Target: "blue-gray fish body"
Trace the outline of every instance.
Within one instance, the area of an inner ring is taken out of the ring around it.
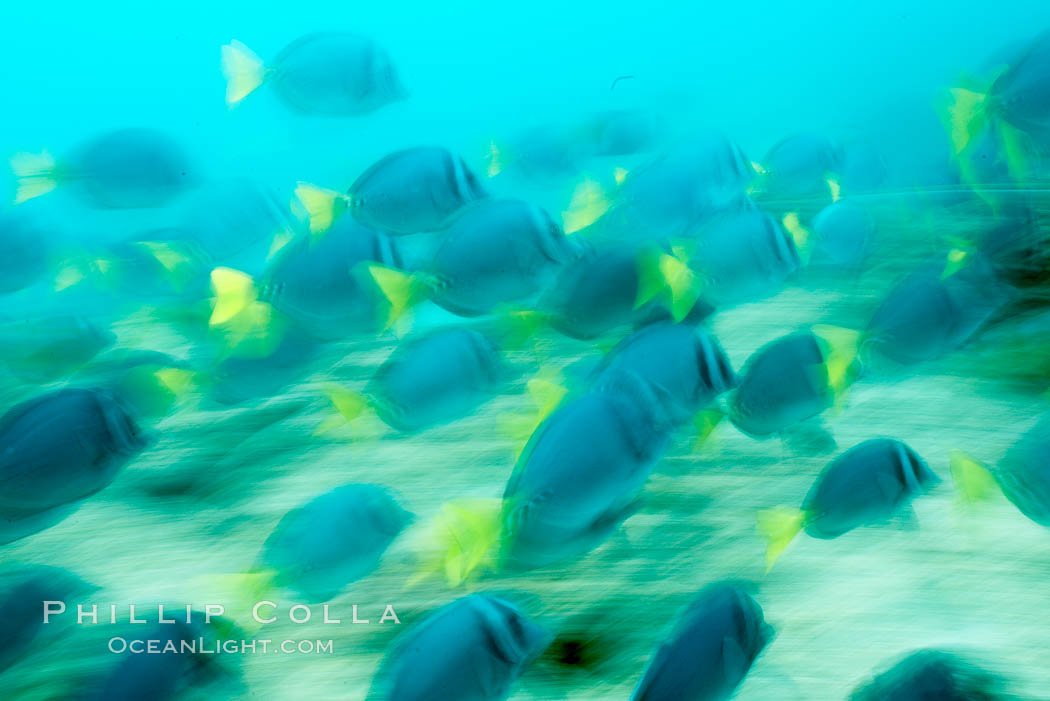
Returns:
[[[841,148],[825,136],[813,133],[800,133],[783,139],[770,149],[762,163],[765,173],[765,191],[771,196],[777,198],[831,198],[827,179],[841,169],[843,156]]]
[[[305,373],[325,345],[315,338],[315,331],[293,323],[286,327],[277,345],[268,355],[257,357],[249,355],[224,358],[215,368],[210,379],[209,396],[219,404],[234,405],[253,400],[274,396]]]
[[[700,276],[703,286],[702,293],[705,300],[714,306],[757,300],[778,291],[789,277],[800,268],[800,258],[793,239],[768,215],[756,208],[724,215],[711,222],[700,231],[690,258],[690,267]]]
[[[89,142],[76,152],[67,166],[61,166],[59,177],[76,185],[94,206],[109,208],[141,208],[162,206],[196,183],[196,177],[181,147],[166,134],[152,129],[130,128],[107,133]]]
[[[295,230],[296,225],[287,209],[287,203],[282,203],[274,192],[252,181],[239,179],[207,185],[190,197],[179,218],[178,229],[215,263],[220,264],[250,248],[263,244],[268,245],[276,235]]]
[[[666,446],[671,428],[670,420],[654,389],[636,376],[621,372],[607,384],[562,405],[536,430],[525,449],[504,492],[504,563],[515,570],[539,567],[585,553],[607,539],[638,507],[637,495]]]
[[[724,701],[731,697],[760,653],[773,638],[773,628],[765,623],[762,609],[754,599],[737,586],[726,583],[717,583],[704,588],[686,611],[671,638],[656,652],[642,680],[632,696],[630,701]]]
[[[32,643],[43,630],[43,601],[69,601],[71,597],[92,589],[89,585],[66,571],[52,567],[36,565],[21,567],[5,573],[0,584],[0,622],[0,672],[12,665],[25,654]],[[56,628],[62,624],[57,617],[48,621],[47,628]]]
[[[87,317],[58,316],[39,319],[0,320],[0,361],[14,374],[25,380],[40,383],[56,379],[82,366],[102,351],[115,343],[117,337],[109,329],[98,326]]]
[[[506,372],[497,348],[482,334],[467,328],[448,328],[434,331],[408,342],[380,367],[367,389],[381,418],[389,425],[403,431],[412,431],[465,416],[490,397]]]
[[[266,542],[261,560],[265,566],[278,570],[278,582],[295,590],[312,601],[326,601],[335,597],[351,583],[369,574],[378,566],[381,556],[413,517],[401,508],[387,490],[370,484],[348,484],[326,493],[285,515]]]
[[[628,240],[644,239],[661,241],[683,234],[687,229],[720,213],[750,206],[745,193],[756,173],[738,146],[719,133],[707,133],[695,137],[687,143],[630,172],[621,187],[620,201],[595,224],[605,236]]]
[[[849,696],[850,701],[998,701],[1016,696],[1001,694],[1004,680],[949,653],[931,649],[925,649],[911,653],[892,667],[878,675],[868,683],[857,689]]]
[[[841,200],[824,208],[817,214],[812,223],[812,230],[815,237],[814,247],[817,254],[833,264],[848,266],[859,264],[867,254],[875,232],[875,221],[869,212],[861,206],[848,200]]]
[[[303,36],[285,47],[272,63],[270,81],[283,101],[293,108],[305,113],[347,116],[367,114],[408,96],[391,58],[385,50],[370,38],[351,33],[325,32]]]
[[[432,298],[435,302],[453,313],[465,316],[483,315],[502,304],[518,303],[536,294],[553,280],[559,267],[574,257],[575,249],[558,226],[544,210],[525,202],[514,200],[481,200],[462,210],[446,229],[430,264],[430,272],[439,282]]]
[[[527,665],[542,652],[549,640],[547,632],[527,618],[516,607],[505,601],[485,594],[472,594],[445,605],[408,633],[384,663],[368,698],[378,701],[501,701],[509,695],[512,685]]]
[[[300,324],[304,330],[320,340],[344,339],[349,334],[372,331],[382,326],[379,291],[367,280],[367,273],[361,269],[362,265],[371,262],[394,268],[402,268],[402,259],[397,244],[385,235],[363,226],[351,217],[342,217],[318,239],[308,235],[299,236],[283,250],[264,276],[262,297],[281,312]]]
[[[145,447],[148,441],[131,416],[107,391],[67,388],[43,395],[12,408],[0,420],[0,516],[4,528],[18,529],[20,520],[38,517],[46,512],[79,502],[106,487],[122,467]]]
[[[866,331],[868,342],[878,352],[899,363],[910,364],[938,358],[965,343],[977,330],[1007,300],[1007,294],[991,267],[979,254],[971,253],[960,270],[944,278],[944,263],[936,262],[922,266],[895,286],[872,316]]]
[[[806,514],[805,529],[807,534],[815,538],[833,539],[857,527],[886,520],[908,505],[912,499],[926,492],[940,481],[923,460],[908,446],[897,440],[880,438],[862,442],[839,456],[824,469],[805,499],[802,508]]]
[[[651,149],[658,140],[661,125],[655,115],[648,111],[629,109],[618,109],[600,112],[590,119],[587,125],[594,155],[599,156],[622,156],[635,154]]]
[[[1016,57],[1011,66],[998,77],[991,86],[989,93],[993,101],[992,109],[1012,125],[1023,130],[1045,135],[1050,126],[1050,32],[1044,32],[1022,53]]]
[[[743,368],[738,386],[731,398],[730,417],[735,427],[752,436],[765,436],[780,432],[818,414],[833,405],[835,396],[828,385],[824,350],[815,336],[808,332],[800,332],[776,339],[754,353]]]
[[[348,191],[353,216],[367,226],[393,234],[409,234],[436,230],[444,226],[458,210],[476,200],[484,198],[486,194],[477,178],[460,157],[441,147],[416,147],[389,154],[371,166],[355,180]]]
[[[11,293],[26,287],[38,280],[46,272],[50,246],[46,234],[35,222],[18,211],[0,214],[0,294]]]
[[[1050,526],[1050,417],[1044,417],[1017,442],[1012,446],[999,464],[996,476],[1006,497],[1030,519],[1044,526]]]
[[[593,377],[599,383],[617,373],[632,372],[658,389],[660,395],[669,399],[668,409],[676,423],[684,423],[715,398],[736,385],[737,378],[723,350],[713,335],[705,329],[691,325],[659,322],[640,329],[617,345],[596,370]]]

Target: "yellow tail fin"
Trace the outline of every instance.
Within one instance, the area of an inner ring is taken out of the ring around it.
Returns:
[[[949,90],[949,96],[946,111],[946,126],[948,130],[954,153],[958,154],[963,151],[985,123],[985,107],[987,95],[962,88],[954,88]]]
[[[139,366],[129,371],[120,381],[120,393],[128,401],[144,416],[154,418],[166,416],[180,398],[186,395],[196,382],[196,376],[192,371],[174,367]]]
[[[812,239],[810,230],[802,225],[799,215],[795,212],[789,212],[782,217],[782,224],[784,228],[792,238],[803,262],[807,264],[810,257]]]
[[[348,197],[342,193],[303,182],[299,182],[294,194],[306,211],[311,233],[316,234],[323,233],[331,227],[337,216],[341,215]]]
[[[500,422],[499,430],[516,445],[515,456],[519,455],[536,429],[550,416],[568,393],[560,373],[553,371],[542,371],[526,383],[527,392],[535,409],[534,413],[527,415],[511,415]]]
[[[620,167],[616,167],[613,172],[614,180],[618,186],[622,186],[626,179],[629,172],[627,169]]]
[[[840,401],[853,380],[853,366],[859,352],[862,335],[859,331],[828,325],[815,325],[812,329],[813,334],[823,342],[823,346],[828,385],[834,394],[836,401]]]
[[[505,166],[502,152],[498,145],[494,141],[490,141],[486,158],[488,165],[486,172],[488,177],[492,178],[500,174],[503,170]]]
[[[247,572],[236,574],[215,574],[199,576],[190,582],[194,600],[207,600],[221,602],[231,623],[236,622],[244,631],[255,632],[263,625],[252,617],[253,607],[260,601],[264,601],[272,596],[277,586],[278,571],[271,569],[254,569]],[[264,608],[260,614],[267,617],[273,609]]]
[[[501,523],[502,501],[498,499],[470,499],[446,502],[431,524],[429,535],[432,541],[421,556],[422,566],[412,582],[419,581],[434,573],[441,572],[450,587],[456,587],[485,571],[495,569],[498,546],[502,530]]]
[[[966,503],[974,503],[988,499],[999,490],[998,484],[995,478],[988,468],[967,454],[961,451],[953,450],[950,455],[950,470],[959,498]]]
[[[223,46],[221,50],[222,71],[227,81],[226,96],[226,102],[229,107],[233,107],[262,84],[265,80],[266,72],[263,61],[241,42],[234,40],[229,44]]]
[[[10,164],[17,183],[17,188],[13,204],[18,204],[50,192],[56,188],[58,183],[55,160],[46,150],[38,154],[17,153],[10,160]]]
[[[725,417],[725,413],[717,409],[707,409],[699,412],[694,416],[693,421],[696,434],[696,440],[694,444],[694,452],[699,452],[714,430],[721,422]]]
[[[801,510],[782,507],[759,511],[757,515],[757,525],[759,533],[767,540],[766,563],[766,573],[770,570],[775,562],[791,542],[805,526],[806,516]]]
[[[591,225],[609,210],[610,202],[605,192],[597,182],[586,177],[575,188],[567,210],[562,213],[564,233],[570,235]]]
[[[315,435],[329,432],[335,428],[353,421],[367,412],[370,408],[369,400],[365,395],[333,384],[324,390],[324,394],[330,400],[338,415],[326,417],[315,431]]]
[[[180,245],[168,242],[152,242],[144,241],[136,244],[145,249],[165,270],[169,281],[175,289],[183,289],[195,271],[194,260]]]
[[[638,266],[639,282],[635,305],[636,309],[658,296],[665,293],[669,299],[669,309],[675,322],[682,321],[689,313],[699,299],[702,286],[699,276],[688,266],[689,253],[682,247],[673,247],[671,254],[653,251],[643,252],[639,257]]]
[[[367,271],[388,304],[387,320],[384,328],[389,329],[410,309],[425,298],[428,287],[426,281],[416,275],[409,274],[399,270],[373,263],[367,265]]]
[[[213,309],[209,322],[209,326],[218,326],[228,322],[243,312],[253,302],[257,300],[257,292],[253,279],[245,273],[230,268],[220,267],[214,269],[211,274],[211,280],[214,293]]]
[[[969,249],[959,248],[954,248],[946,255],[946,260],[945,267],[941,275],[942,280],[947,278],[953,275],[964,267],[970,254]]]

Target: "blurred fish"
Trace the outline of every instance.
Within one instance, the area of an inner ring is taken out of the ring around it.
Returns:
[[[658,141],[661,130],[661,123],[652,112],[635,109],[617,109],[600,112],[589,119],[586,128],[589,133],[592,145],[591,150],[595,156],[621,156],[637,154],[652,149]]]
[[[447,701],[501,701],[508,697],[512,685],[521,673],[542,651],[550,640],[547,632],[527,618],[511,604],[501,599],[483,594],[472,594],[445,605],[404,635],[382,664],[368,697],[377,701],[421,701],[432,699]]]
[[[548,186],[577,175],[591,152],[591,148],[574,127],[561,124],[552,124],[532,127],[515,136],[505,144],[492,141],[489,146],[487,175],[491,178],[509,171],[519,174],[532,184],[538,186]]]
[[[59,378],[81,367],[103,350],[116,342],[116,336],[109,329],[100,327],[86,317],[57,316],[36,319],[27,317],[20,320],[0,319],[0,361],[10,372],[28,382],[44,382]]]
[[[408,96],[387,51],[368,37],[351,33],[325,32],[305,35],[286,46],[268,66],[242,43],[235,41],[222,47],[222,68],[227,81],[226,101],[229,106],[234,106],[265,82],[272,84],[280,99],[292,108],[305,113],[347,116],[367,114]]]
[[[16,210],[0,214],[0,294],[15,292],[32,284],[42,277],[46,271],[52,245],[47,232],[34,220]]]
[[[524,302],[546,288],[553,280],[559,268],[577,255],[577,248],[544,210],[519,200],[481,200],[464,209],[449,225],[423,275],[415,277],[373,267],[373,276],[387,298],[394,318],[414,303],[428,296],[433,302],[455,314],[463,316],[479,316],[504,305]]]
[[[454,327],[438,329],[407,341],[392,354],[375,373],[363,395],[337,388],[328,395],[343,418],[351,421],[370,407],[388,425],[399,431],[411,432],[466,416],[491,397],[508,372],[497,347],[482,334],[471,329]]]
[[[976,501],[986,498],[995,491],[1000,491],[1028,518],[1042,526],[1050,526],[1050,470],[1046,459],[1050,452],[1050,417],[1043,417],[1011,447],[993,471],[961,451],[954,451],[951,458],[951,470],[956,486],[965,500]]]
[[[179,228],[144,231],[108,246],[101,255],[107,266],[104,276],[120,294],[120,298],[114,301],[114,307],[132,305],[139,307],[147,303],[158,303],[201,299],[206,295],[210,272],[213,267],[212,258],[196,244],[188,239],[185,232]]]
[[[152,351],[114,351],[87,367],[77,374],[75,381],[81,384],[105,388],[117,398],[136,418],[155,419],[168,415],[177,403],[197,383],[197,373],[186,363],[164,353]]]
[[[386,489],[371,484],[347,484],[327,492],[285,515],[265,543],[260,559],[261,576],[279,586],[292,589],[311,602],[329,601],[343,591],[351,583],[368,575],[378,566],[381,556],[413,518],[411,514],[402,509]]]
[[[1016,696],[1005,692],[1002,679],[952,654],[937,650],[927,649],[910,653],[890,668],[877,675],[870,681],[855,690],[849,697],[850,701],[1003,701]]]
[[[16,567],[5,570],[0,577],[0,620],[4,621],[0,629],[0,672],[13,665],[26,654],[40,634],[52,632],[60,626],[59,620],[50,621],[44,626],[42,613],[45,601],[64,602],[75,596],[91,591],[93,587],[67,571],[54,567],[33,565]]]
[[[67,388],[37,397],[12,408],[0,420],[0,442],[4,447],[0,470],[0,542],[11,542],[54,524],[76,508],[79,502],[106,487],[125,464],[136,456],[148,443],[147,437],[122,405],[110,393],[99,390]]]
[[[180,213],[176,229],[182,232],[182,238],[190,242],[215,264],[223,263],[254,246],[272,241],[275,237],[292,236],[297,229],[298,222],[292,219],[286,205],[278,200],[276,193],[250,180],[237,179],[206,184],[188,198]]]
[[[592,236],[605,239],[662,241],[682,235],[689,228],[725,211],[749,207],[746,192],[755,175],[754,169],[738,146],[719,132],[699,134],[680,146],[627,173],[620,191],[618,201],[609,212],[595,223]]]
[[[909,446],[897,440],[880,438],[862,442],[837,457],[823,470],[804,500],[800,510],[778,509],[759,512],[759,529],[769,542],[767,553],[767,568],[771,566],[801,529],[813,538],[833,539],[858,527],[884,521],[904,511],[911,517],[909,502],[927,491],[941,481]]]
[[[729,583],[715,583],[704,588],[683,614],[670,640],[664,643],[654,655],[641,681],[631,697],[631,701],[724,701],[732,696],[758,656],[774,637],[773,628],[764,621],[763,611],[757,602],[739,587]]]
[[[282,249],[262,277],[259,298],[302,326],[304,331],[321,340],[341,339],[355,333],[367,332],[382,328],[385,317],[382,300],[365,270],[366,264],[373,263],[395,269],[403,267],[403,260],[397,243],[385,235],[368,228],[348,217],[339,219],[334,226],[319,237],[300,235]]]
[[[838,175],[842,168],[843,156],[841,147],[825,136],[817,133],[803,132],[785,138],[772,147],[761,162],[762,177],[761,186],[764,196],[773,199],[815,199],[832,201],[838,198]]]
[[[699,231],[688,260],[688,265],[698,279],[699,293],[705,301],[715,306],[758,300],[779,290],[786,280],[800,268],[801,261],[795,242],[789,234],[768,215],[756,209],[728,214],[717,218]]]
[[[998,281],[989,263],[979,254],[958,249],[951,252],[946,262],[934,262],[921,266],[897,284],[874,313],[864,333],[866,346],[899,363],[910,364],[938,358],[966,342],[1008,299],[1007,289]]]
[[[633,373],[656,388],[659,396],[667,399],[667,408],[676,423],[683,423],[696,417],[697,413],[721,394],[736,386],[737,378],[725,353],[714,336],[703,328],[688,324],[658,322],[640,329],[614,347],[592,374],[592,381],[599,384],[610,381],[615,374],[625,372]]]
[[[618,373],[610,382],[563,404],[537,429],[527,445],[503,494],[503,564],[514,569],[529,569],[554,563],[589,551],[607,539],[639,506],[638,494],[668,442],[672,424],[656,389],[634,374]]]
[[[47,151],[37,154],[18,153],[11,160],[11,165],[18,182],[15,204],[37,197],[65,185],[76,189],[92,206],[110,208],[144,208],[161,206],[196,183],[196,176],[182,148],[165,133],[151,129],[129,128],[106,133],[91,140],[75,151],[66,159],[57,162]]]
[[[861,205],[848,200],[841,200],[825,207],[814,217],[811,228],[814,239],[811,243],[816,257],[840,266],[855,266],[863,261],[870,249],[875,232],[875,221],[869,211]]]
[[[817,326],[810,331],[796,333],[781,337],[762,347],[751,356],[742,370],[739,385],[731,396],[729,416],[735,426],[749,435],[760,437],[783,432],[833,406],[842,396],[856,374],[857,334],[832,327]]]

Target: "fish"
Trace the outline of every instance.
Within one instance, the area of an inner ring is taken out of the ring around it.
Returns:
[[[822,134],[811,132],[801,132],[787,137],[775,144],[766,154],[761,162],[762,177],[760,186],[765,197],[776,199],[810,199],[837,200],[838,176],[842,169],[844,156],[841,146]]]
[[[614,157],[632,155],[649,151],[658,144],[662,125],[659,119],[652,112],[636,109],[613,109],[599,112],[587,120],[586,128],[592,145],[590,149],[595,157]]]
[[[180,240],[189,242],[214,265],[225,264],[246,251],[262,244],[270,244],[275,238],[295,235],[300,227],[299,222],[293,218],[286,205],[279,201],[275,192],[249,179],[232,179],[207,184],[196,191],[181,205],[174,230],[181,232]]]
[[[631,701],[724,701],[731,697],[758,657],[774,637],[774,628],[765,622],[762,607],[738,585],[726,581],[705,586],[681,615],[677,625],[669,640],[663,643],[653,656],[640,682],[631,697]]]
[[[308,114],[342,116],[366,115],[408,97],[393,60],[386,49],[369,37],[349,32],[320,32],[304,35],[285,46],[270,64],[266,64],[244,44],[235,40],[222,47],[222,69],[227,81],[226,103],[234,107],[264,83],[270,84],[282,102],[294,110]]]
[[[713,307],[761,299],[779,290],[784,284],[801,266],[800,254],[792,236],[768,215],[757,209],[726,214],[716,218],[698,232],[687,262],[689,268],[698,279],[700,296]]]
[[[488,195],[477,177],[460,157],[441,147],[423,146],[394,152],[384,157],[364,171],[348,189],[350,212],[363,224],[377,230],[393,234],[408,234],[433,231],[443,228],[456,213],[464,207]]]
[[[666,283],[658,271],[652,272],[648,251],[635,245],[625,244],[606,247],[597,247],[584,244],[578,257],[561,268],[554,281],[541,295],[535,306],[541,321],[568,337],[584,340],[591,340],[626,327],[643,325],[654,319],[670,317],[665,298],[645,299],[651,294],[646,287],[649,277],[660,279],[652,284],[662,290]],[[697,298],[681,317],[698,323],[713,312],[714,308]]]
[[[895,439],[875,438],[860,443],[838,456],[821,472],[798,511],[779,509],[759,512],[759,530],[768,539],[767,568],[771,567],[796,534],[803,530],[812,537],[820,539],[834,539],[858,527],[881,522],[910,509],[910,501],[927,492],[941,481],[924,460],[907,445]]]
[[[49,234],[39,222],[33,218],[25,216],[16,209],[0,214],[0,294],[9,294],[26,288],[41,279],[46,273],[53,246]]]
[[[161,207],[197,184],[199,178],[190,160],[178,142],[164,132],[145,128],[126,128],[102,134],[86,142],[64,159],[58,161],[46,151],[37,154],[17,153],[11,159],[11,166],[17,181],[16,204],[41,196],[61,186],[68,186],[93,207],[127,209]]]
[[[116,350],[84,368],[73,377],[73,382],[81,385],[105,388],[138,419],[143,420],[162,418],[170,414],[176,406],[199,382],[199,373],[186,362],[161,352]]]
[[[398,431],[411,432],[464,417],[493,396],[494,391],[508,376],[508,369],[501,356],[499,348],[483,334],[466,327],[449,327],[434,330],[406,341],[383,363],[369,382],[362,395],[346,390],[335,390],[330,397],[344,419],[353,420],[368,408],[374,411],[384,423]]]
[[[448,701],[501,701],[507,698],[516,679],[545,648],[550,637],[547,631],[528,618],[513,604],[491,595],[476,593],[455,600],[437,610],[403,636],[383,661],[368,697],[377,701],[412,701],[439,698]]]
[[[962,451],[953,451],[951,455],[951,473],[957,489],[965,501],[974,502],[986,499],[993,493],[1000,492],[1025,516],[1039,525],[1050,527],[1050,472],[1046,468],[1045,456],[1050,452],[1050,417],[1044,416],[1015,443],[1011,446],[995,468],[990,468]]]
[[[476,202],[462,210],[443,232],[431,259],[417,275],[413,276],[373,266],[373,275],[387,300],[394,318],[426,298],[455,315],[468,317],[479,316],[512,304],[524,304],[550,285],[561,267],[575,258],[579,249],[543,209],[523,201],[487,199]]]
[[[994,701],[1015,698],[1013,694],[1007,694],[1003,678],[979,667],[958,655],[935,649],[923,649],[909,653],[892,666],[856,688],[849,697],[850,701]]]
[[[338,340],[354,334],[381,329],[386,319],[384,301],[367,271],[368,265],[373,263],[395,270],[405,265],[397,241],[348,217],[339,220],[319,238],[302,232],[283,248],[262,275],[258,288],[259,299],[300,325],[303,331],[320,340]]]
[[[0,629],[0,672],[12,666],[29,652],[33,644],[60,626],[59,621],[49,621],[45,628],[42,615],[44,601],[67,601],[76,596],[92,591],[95,587],[69,572],[60,568],[40,565],[23,565],[6,569],[0,576],[0,617],[5,623]]]
[[[0,319],[0,361],[11,373],[27,382],[41,383],[62,377],[82,367],[101,352],[116,343],[116,334],[90,317],[61,315],[36,318],[27,316],[21,319]]]
[[[560,124],[545,124],[527,128],[504,143],[491,140],[489,144],[487,176],[492,178],[507,172],[516,173],[532,186],[549,187],[579,174],[582,166],[592,154],[592,147],[575,126]]]
[[[816,255],[834,265],[841,266],[856,266],[862,262],[870,250],[876,231],[876,223],[870,212],[862,206],[847,199],[843,199],[829,205],[816,214],[812,222],[811,227],[814,240],[812,244]]]
[[[610,381],[561,404],[537,429],[525,447],[503,494],[500,566],[512,570],[527,570],[552,564],[586,553],[607,539],[640,505],[637,495],[667,446],[673,426],[656,389],[635,374],[618,372]]]
[[[679,324],[663,321],[642,327],[616,345],[591,374],[591,382],[598,384],[611,379],[616,373],[631,372],[658,389],[659,396],[667,398],[668,411],[678,425],[694,418],[700,410],[709,405],[715,398],[736,386],[737,378],[728,358],[714,335],[704,328],[686,323]]]
[[[934,261],[921,265],[894,286],[873,314],[864,332],[866,349],[902,364],[912,364],[937,359],[964,344],[1011,296],[1008,288],[998,280],[989,262],[977,251],[952,249],[945,262]]]
[[[351,483],[341,486],[323,494],[285,515],[266,541],[259,559],[258,570],[278,586],[290,588],[310,602],[330,601],[352,583],[366,576],[376,569],[384,552],[413,519],[413,515],[403,509],[387,489],[376,485]]]
[[[738,385],[730,397],[729,417],[734,426],[749,436],[762,437],[784,432],[804,421],[820,414],[839,402],[859,371],[857,362],[858,334],[845,329],[817,326],[810,330],[785,335],[763,346],[749,358],[741,372]]]
[[[151,438],[112,394],[107,391],[69,387],[37,396],[10,409],[0,420],[0,444],[5,446],[0,465],[0,542],[11,542],[47,527],[69,514],[81,501],[102,490],[114,479],[123,466],[136,457],[149,443]]]

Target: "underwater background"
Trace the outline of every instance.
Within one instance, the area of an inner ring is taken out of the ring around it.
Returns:
[[[252,601],[242,580],[286,513],[347,482],[383,485],[413,517],[371,570],[326,600],[344,625],[320,624],[320,606],[283,587],[266,591],[280,617],[263,631],[269,639],[333,640],[333,654],[228,655],[210,675],[175,674],[177,698],[366,699],[384,656],[433,611],[472,590],[507,597],[555,640],[516,676],[507,699],[628,699],[689,601],[712,581],[741,581],[776,633],[735,690],[735,700],[840,700],[905,654],[925,647],[951,651],[1004,679],[1000,698],[1050,699],[1048,533],[1002,496],[964,505],[949,473],[952,451],[964,451],[986,465],[997,464],[1047,409],[1048,377],[1045,277],[1045,134],[1036,138],[1024,177],[961,170],[943,120],[945,92],[1011,58],[1050,27],[1050,4],[1037,2],[559,3],[306,3],[6,3],[0,10],[0,95],[4,96],[0,152],[69,154],[99,134],[130,127],[158,130],[178,144],[193,172],[193,184],[155,207],[93,205],[64,185],[16,205],[17,174],[0,173],[0,222],[32,218],[35,243],[48,250],[46,271],[34,282],[0,295],[1,410],[67,387],[95,386],[128,351],[155,351],[204,378],[229,356],[204,334],[216,291],[153,300],[151,285],[105,280],[111,248],[149,232],[176,231],[222,207],[222,184],[249,180],[278,204],[289,230],[274,227],[205,269],[234,269],[263,281],[274,259],[274,235],[312,236],[296,188],[303,182],[343,192],[374,162],[400,149],[438,144],[461,158],[491,196],[529,201],[564,226],[581,178],[601,186],[599,215],[616,210],[618,181],[711,129],[725,134],[763,175],[766,155],[786,137],[805,132],[876,154],[878,175],[844,197],[864,208],[875,224],[862,260],[798,266],[775,290],[720,306],[703,320],[738,373],[763,345],[816,324],[860,330],[904,275],[997,227],[1023,206],[1035,242],[1011,298],[956,347],[920,363],[872,363],[824,413],[814,434],[753,438],[725,420],[699,439],[691,421],[672,434],[641,490],[641,505],[601,543],[573,557],[522,572],[490,568],[453,584],[438,573],[423,577],[420,552],[445,504],[456,499],[499,500],[524,442],[507,424],[536,415],[534,379],[559,377],[573,397],[586,391],[579,377],[631,331],[631,323],[584,340],[545,326],[501,352],[513,375],[463,416],[417,430],[397,430],[371,415],[331,428],[335,386],[360,392],[404,340],[462,322],[492,333],[505,309],[468,317],[423,300],[394,323],[322,340],[277,387],[217,398],[202,379],[148,425],[150,440],[107,485],[54,525],[0,546],[0,565],[59,567],[97,588],[75,601],[141,605],[223,603],[246,638],[259,635],[239,602]],[[914,515],[894,513],[829,541],[800,536],[769,571],[755,514],[780,505],[797,506],[833,457],[874,437],[892,437],[909,445],[943,481],[914,501]],[[230,108],[219,49],[237,39],[268,62],[296,38],[324,31],[368,36],[388,53],[407,95],[368,113],[333,117],[291,108],[266,84]],[[118,625],[75,625],[34,639],[0,670],[0,699],[97,698],[121,658],[105,648]],[[492,164],[533,126],[574,124],[614,109],[657,115],[653,142],[635,152],[578,159],[567,172],[540,181]],[[748,192],[781,228],[784,214],[798,211],[807,227],[828,193],[779,196]],[[76,317],[114,334],[90,353],[47,345]],[[414,258],[426,258],[433,231],[394,236]],[[311,603],[313,621],[295,625],[285,614],[295,603]],[[387,605],[395,607],[401,625],[377,622]],[[354,604],[371,625],[346,624]],[[538,309],[535,299],[522,295],[514,309]],[[168,698],[154,691],[108,698]],[[22,345],[45,349],[11,361]],[[68,261],[92,259],[91,273]]]

